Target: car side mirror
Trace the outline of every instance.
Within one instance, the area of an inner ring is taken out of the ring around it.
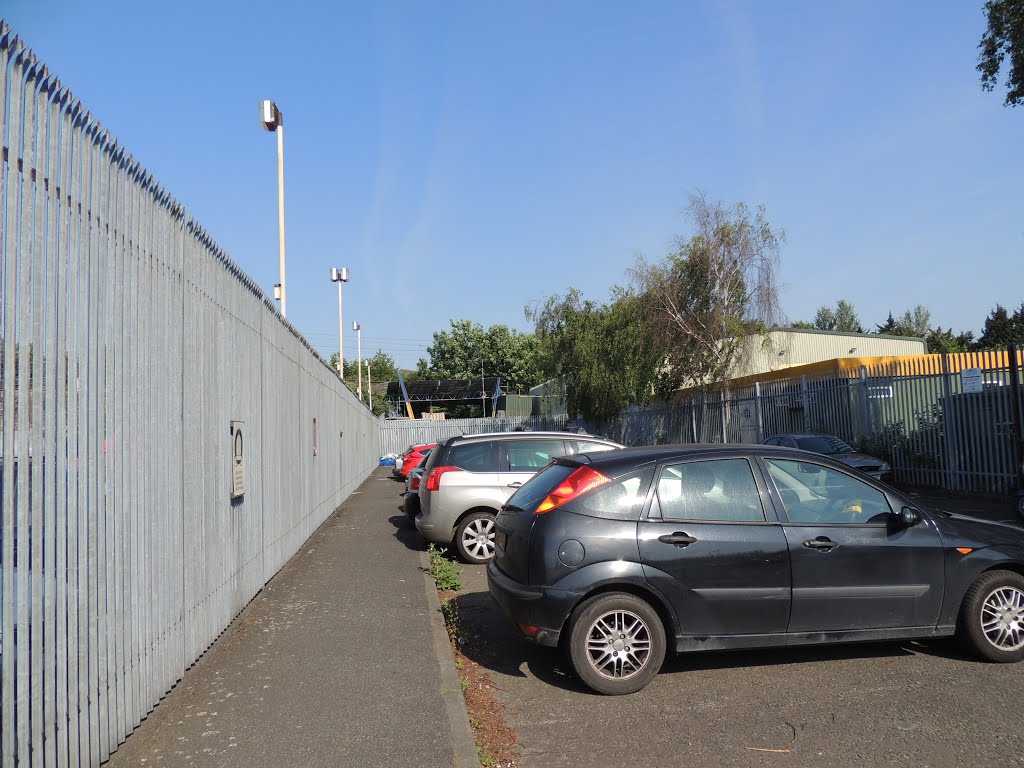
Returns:
[[[905,527],[910,527],[919,523],[922,520],[920,511],[915,508],[908,506],[903,506],[897,516],[901,525]]]

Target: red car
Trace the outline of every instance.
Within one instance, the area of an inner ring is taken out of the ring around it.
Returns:
[[[401,459],[401,463],[400,473],[402,477],[407,477],[410,470],[416,467],[424,456],[437,444],[434,443],[414,445],[404,455]]]

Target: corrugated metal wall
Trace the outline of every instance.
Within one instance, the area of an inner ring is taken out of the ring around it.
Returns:
[[[810,363],[848,357],[864,358],[869,357],[922,355],[927,351],[925,340],[877,334],[852,334],[800,329],[772,330],[764,336],[749,336],[739,356],[733,378],[755,375]]]
[[[276,310],[270,300],[11,32],[0,22],[0,247],[2,251],[0,330],[0,577],[0,757],[4,766],[98,765],[115,748],[316,528],[372,470],[380,454],[377,422]],[[245,494],[232,500],[233,421],[243,422]]]

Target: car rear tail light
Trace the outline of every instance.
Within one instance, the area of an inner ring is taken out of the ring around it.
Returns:
[[[452,466],[443,466],[433,468],[430,472],[427,479],[426,490],[431,491],[438,491],[441,476],[450,472],[457,472],[462,471],[458,467]]]
[[[420,477],[414,476],[410,482],[410,491],[418,491],[420,486]]]
[[[537,637],[539,631],[539,627],[533,625],[529,625],[521,623],[517,623],[518,628],[525,637],[533,639]]]
[[[552,510],[591,491],[609,482],[610,478],[591,468],[583,466],[577,469],[560,483],[537,507],[533,514],[542,514]]]

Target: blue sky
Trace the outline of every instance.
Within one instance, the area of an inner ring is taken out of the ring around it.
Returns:
[[[410,368],[450,318],[529,329],[523,306],[575,286],[590,298],[604,299],[639,253],[658,260],[689,227],[683,213],[689,194],[702,189],[713,199],[766,205],[768,218],[789,236],[780,258],[784,309],[791,319],[809,319],[817,306],[846,297],[869,326],[922,302],[939,325],[977,331],[995,302],[1015,307],[1024,297],[1024,108],[1003,108],[1004,92],[983,93],[975,67],[984,21],[981,2],[536,2],[234,3],[5,0],[0,14],[267,292],[278,279],[275,140],[258,124],[258,101],[273,97],[284,110],[289,319],[326,355],[337,348],[337,293],[328,268],[347,265],[353,276],[344,293],[346,327],[362,322],[364,355],[382,349]],[[348,330],[346,356],[355,355],[354,333]]]

